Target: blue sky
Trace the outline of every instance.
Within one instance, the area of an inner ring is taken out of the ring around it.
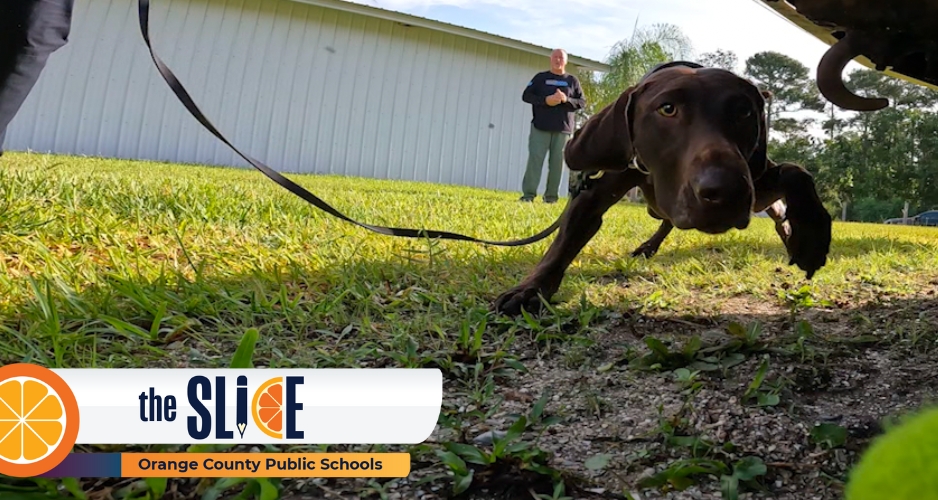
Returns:
[[[350,0],[358,3],[403,12],[517,39],[543,46],[565,48],[569,53],[602,61],[617,41],[628,38],[638,20],[639,27],[663,22],[677,25],[693,41],[696,54],[721,48],[735,51],[741,62],[756,52],[771,50],[781,52],[801,61],[813,72],[827,46],[780,17],[756,0]],[[855,62],[847,68],[860,67]]]

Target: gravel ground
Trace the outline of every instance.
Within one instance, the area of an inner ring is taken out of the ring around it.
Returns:
[[[846,474],[886,420],[934,400],[938,391],[938,305],[933,288],[918,296],[879,303],[836,305],[829,309],[813,308],[797,316],[813,326],[814,336],[800,353],[752,352],[736,367],[698,374],[699,389],[692,393],[669,372],[630,370],[625,360],[646,352],[644,338],[649,336],[681,345],[695,336],[717,343],[730,338],[725,329],[734,321],[746,326],[756,320],[763,325],[762,337],[770,347],[792,345],[795,326],[788,311],[738,299],[722,304],[723,313],[705,318],[674,318],[665,314],[613,321],[590,348],[556,349],[549,357],[537,357],[534,347],[522,361],[530,371],[499,389],[505,400],[500,412],[470,430],[477,439],[506,429],[513,420],[509,415],[525,413],[545,389],[552,395],[544,413],[561,417],[561,422],[547,430],[537,443],[552,453],[551,466],[583,479],[568,498],[624,498],[681,500],[722,498],[719,478],[699,475],[687,489],[639,489],[636,483],[665,469],[676,460],[694,458],[690,446],[665,445],[666,427],[679,436],[695,436],[713,443],[717,451],[701,455],[732,464],[744,456],[757,457],[766,464],[766,474],[758,479],[764,491],[740,490],[740,499],[840,500]],[[764,358],[769,360],[763,388],[777,388],[778,405],[759,406],[742,398]],[[489,488],[471,490],[470,498],[534,498],[520,479],[506,479]],[[820,444],[811,435],[818,423],[846,430],[845,439],[833,447]],[[448,487],[437,491],[400,488],[400,498],[447,498]],[[587,468],[587,459],[605,454],[607,461],[600,470]],[[442,429],[432,439],[439,441],[455,439]]]

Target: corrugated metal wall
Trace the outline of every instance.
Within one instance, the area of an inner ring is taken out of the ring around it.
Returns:
[[[284,0],[159,0],[151,5],[150,29],[155,50],[174,71],[207,116],[238,148],[282,172],[327,173],[519,190],[527,152],[530,109],[519,97],[531,75],[548,67],[547,57],[434,31]],[[39,83],[8,130],[6,149],[217,165],[249,166],[191,117],[158,74],[141,39],[135,2],[127,0],[78,0],[69,44],[53,55]]]

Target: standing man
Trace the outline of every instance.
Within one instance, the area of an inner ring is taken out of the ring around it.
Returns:
[[[547,184],[543,198],[545,203],[555,203],[559,197],[558,191],[562,174],[564,148],[575,129],[575,112],[585,106],[586,102],[579,80],[573,75],[565,73],[568,57],[564,49],[554,49],[550,57],[551,70],[537,73],[528,84],[522,95],[522,101],[532,105],[533,114],[529,138],[529,156],[522,184],[522,193],[521,201],[532,202],[536,196],[545,157],[549,152]]]
[[[74,0],[3,0],[0,4],[0,156],[3,152],[3,143],[7,127],[13,119],[35,85],[51,54],[67,43],[70,28]]]

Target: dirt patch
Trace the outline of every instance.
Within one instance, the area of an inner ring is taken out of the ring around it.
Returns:
[[[757,457],[767,468],[757,482],[761,491],[743,489],[739,498],[812,499],[841,499],[846,474],[873,437],[882,432],[883,421],[928,403],[938,394],[938,358],[934,354],[938,332],[938,302],[928,290],[920,296],[854,308],[845,307],[813,308],[793,314],[784,308],[740,297],[721,302],[718,314],[702,317],[658,315],[619,319],[609,324],[605,334],[593,336],[594,344],[587,348],[572,346],[563,352],[522,360],[529,372],[498,389],[506,399],[498,412],[468,431],[469,436],[504,431],[517,415],[527,412],[533,399],[546,392],[551,396],[544,413],[559,416],[560,422],[546,430],[536,443],[553,454],[551,466],[583,481],[572,498],[624,498],[627,491],[637,499],[721,499],[720,474],[699,474],[682,490],[673,487],[641,488],[636,486],[673,465],[695,460],[720,462],[729,467],[746,457]],[[695,372],[693,381],[681,381],[674,370],[636,370],[628,365],[649,352],[645,339],[650,337],[665,342],[672,351],[679,350],[695,337],[701,337],[704,346],[717,345],[731,338],[726,329],[734,322],[744,325],[761,324],[760,344],[730,368]],[[530,493],[493,488],[475,491],[473,498],[532,498]],[[766,371],[760,388],[748,397],[747,392],[763,363]],[[577,349],[586,349],[579,355],[570,355]],[[454,439],[443,433],[438,440]]]

